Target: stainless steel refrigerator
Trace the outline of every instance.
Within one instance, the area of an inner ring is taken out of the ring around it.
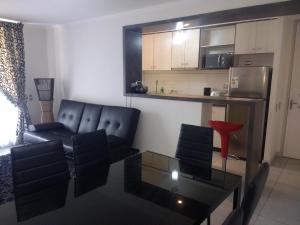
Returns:
[[[261,144],[260,150],[263,158],[263,154],[265,138],[267,120],[271,79],[271,68],[267,67],[230,67],[229,77],[228,94],[230,97],[247,98],[264,99],[264,107],[260,109],[259,115],[261,116],[259,124],[260,128],[258,129],[259,134],[258,134]],[[241,158],[246,159],[246,147],[248,134],[249,124],[249,107],[242,105],[227,105],[226,120],[230,122],[242,123],[245,126],[242,129],[232,134],[229,149],[229,155]]]

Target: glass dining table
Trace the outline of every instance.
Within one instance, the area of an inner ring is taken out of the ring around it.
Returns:
[[[233,208],[239,207],[240,201],[242,177],[213,168],[208,168],[195,161],[184,161],[149,151],[134,155],[111,165],[102,165],[97,175],[93,174],[83,177],[77,177],[35,193],[17,198],[0,206],[0,224],[7,225],[113,225],[183,225],[200,224],[209,217],[212,212],[226,199],[233,193]]]

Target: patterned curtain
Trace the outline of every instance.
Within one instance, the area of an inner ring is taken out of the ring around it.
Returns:
[[[25,130],[30,122],[25,92],[25,68],[24,49],[23,28],[23,24],[19,23],[15,23],[1,22],[0,20],[0,90],[8,99],[8,100],[18,108],[19,112],[17,132],[17,139],[16,144],[23,143],[23,135]]]

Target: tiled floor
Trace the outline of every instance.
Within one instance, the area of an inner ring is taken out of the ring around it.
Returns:
[[[252,225],[296,225],[300,224],[300,160],[296,160],[284,158],[276,158],[271,166],[269,177],[263,194],[250,223]],[[211,218],[211,225],[217,225],[222,224],[222,223],[232,208],[232,197],[230,197],[214,212]],[[235,173],[244,174],[245,162],[238,160],[229,160],[227,164],[227,169]],[[221,160],[219,153],[215,153],[213,159],[213,166],[221,168]]]

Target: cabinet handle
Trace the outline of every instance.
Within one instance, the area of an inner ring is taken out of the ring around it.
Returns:
[[[250,60],[246,60],[244,64],[245,65],[247,66],[252,65],[252,61]]]

